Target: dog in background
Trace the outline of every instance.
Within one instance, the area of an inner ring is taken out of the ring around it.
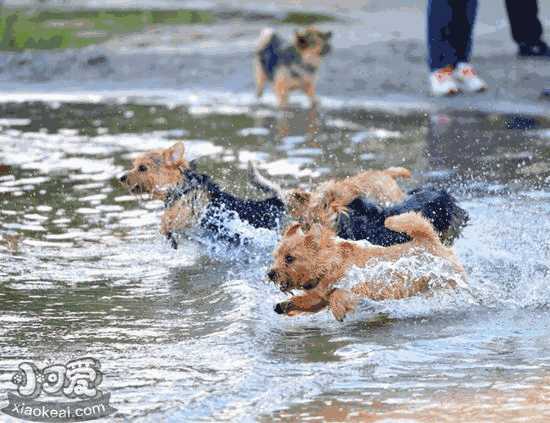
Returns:
[[[332,32],[323,32],[313,27],[310,27],[302,31],[297,31],[294,36],[294,41],[292,45],[285,44],[279,36],[271,29],[264,29],[261,33],[254,61],[254,70],[258,97],[262,96],[265,85],[268,81],[273,82],[273,87],[279,106],[283,108],[287,106],[289,93],[294,90],[302,90],[309,98],[312,105],[316,105],[316,75],[323,57],[330,52],[331,47],[329,42],[332,36]]]
[[[339,180],[329,180],[311,192],[300,189],[283,190],[277,183],[262,176],[255,167],[249,167],[249,176],[250,182],[261,189],[276,193],[283,199],[290,217],[302,224],[302,229],[306,230],[313,224],[319,223],[334,230],[340,238],[354,240],[366,240],[376,245],[387,246],[408,241],[409,237],[405,234],[394,232],[384,226],[384,220],[390,216],[411,212],[419,212],[433,224],[440,237],[441,241],[448,245],[453,243],[469,220],[467,212],[458,206],[455,198],[445,190],[438,190],[428,187],[413,190],[406,194],[397,183],[397,178],[410,178],[411,174],[408,169],[401,167],[392,167],[382,170],[370,170]]]
[[[382,170],[367,170],[340,180],[331,179],[323,183],[315,190],[310,192],[300,189],[283,190],[277,183],[266,178],[260,174],[255,166],[249,166],[249,178],[251,183],[261,189],[276,193],[284,199],[288,212],[292,218],[304,223],[326,222],[334,220],[338,212],[355,199],[359,197],[366,197],[378,204],[388,205],[400,202],[406,197],[406,193],[401,189],[397,182],[398,178],[410,179],[411,171],[403,167],[392,167]]]
[[[303,295],[295,296],[289,300],[276,305],[275,311],[280,314],[292,315],[317,312],[328,306],[337,320],[342,320],[346,314],[353,310],[359,297],[368,298],[375,301],[406,298],[427,291],[431,285],[428,275],[415,280],[408,280],[406,276],[392,271],[390,282],[370,281],[359,283],[350,290],[334,287],[346,274],[352,266],[364,268],[375,260],[393,262],[403,257],[429,254],[444,259],[449,264],[459,277],[465,280],[465,272],[459,260],[451,249],[443,245],[430,222],[418,213],[410,212],[386,218],[384,225],[390,230],[405,234],[411,239],[407,242],[386,247],[370,245],[361,242],[344,240],[337,237],[333,230],[316,224],[306,232],[302,231],[301,224],[295,223],[288,228],[274,253],[274,263],[268,274],[268,278],[276,284],[284,293],[295,289],[308,291]],[[446,282],[449,287],[456,287],[457,281],[451,279]]]

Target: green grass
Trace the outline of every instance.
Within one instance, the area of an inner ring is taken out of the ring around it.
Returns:
[[[114,35],[140,31],[152,25],[180,25],[212,22],[214,18],[212,14],[206,11],[188,10],[162,11],[122,10],[96,10],[60,11],[47,10],[39,11],[0,8],[0,50],[18,51],[30,49],[53,49],[78,48],[104,41],[110,38]]]
[[[317,23],[327,22],[331,22],[335,20],[334,18],[328,15],[316,13],[289,12],[286,16],[281,22],[283,23],[301,25],[311,25]]]
[[[151,26],[166,25],[172,25],[207,24],[215,21],[215,16],[213,12],[194,10],[118,10],[114,9],[94,10],[55,10],[13,9],[0,7],[0,51],[19,51],[31,49],[54,49],[79,48],[105,41],[116,35],[141,31]],[[290,12],[283,18],[278,20],[279,23],[303,26],[324,22],[335,21],[331,16],[315,13]]]

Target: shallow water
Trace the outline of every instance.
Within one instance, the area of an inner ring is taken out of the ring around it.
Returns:
[[[379,416],[423,420],[549,419],[550,342],[548,337],[550,264],[550,120],[533,117],[451,112],[426,114],[331,108],[318,113],[297,109],[284,116],[267,105],[239,102],[164,103],[158,99],[97,100],[90,102],[17,102],[0,104],[0,389],[12,388],[11,373],[22,360],[63,362],[86,354],[100,359],[105,375],[102,388],[110,392],[121,417],[151,421],[242,420],[364,420]],[[367,305],[343,324],[324,314],[292,319],[276,315],[271,308],[284,296],[264,279],[275,237],[263,232],[251,248],[233,250],[188,239],[174,252],[157,232],[162,203],[128,195],[115,180],[138,152],[168,145],[183,138],[189,157],[200,157],[199,168],[212,174],[224,187],[242,195],[261,196],[246,184],[246,161],[257,160],[263,170],[286,186],[308,185],[328,177],[351,174],[363,168],[403,165],[414,169],[414,179],[405,186],[430,183],[453,190],[472,218],[456,248],[469,273],[470,293],[443,292],[431,297]]]

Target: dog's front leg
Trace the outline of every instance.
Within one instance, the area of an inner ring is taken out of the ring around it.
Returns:
[[[173,249],[178,249],[178,244],[174,237],[173,233],[172,232],[168,232],[166,235],[167,240],[171,243],[170,244]]]
[[[289,316],[293,316],[305,313],[316,313],[329,305],[328,301],[324,296],[314,291],[311,291],[303,295],[293,296],[290,300],[279,303],[275,306],[274,311],[279,314],[285,314]]]
[[[313,109],[315,109],[317,105],[318,101],[316,95],[316,86],[314,81],[305,81],[303,85],[303,90],[310,100],[310,104]]]

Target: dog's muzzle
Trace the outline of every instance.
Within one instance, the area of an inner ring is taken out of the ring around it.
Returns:
[[[277,314],[287,314],[291,303],[288,301],[284,301],[286,302],[282,302],[275,305],[274,310]]]
[[[127,174],[123,174],[119,179],[120,182],[122,183],[126,183],[127,179],[128,179],[128,175]]]

